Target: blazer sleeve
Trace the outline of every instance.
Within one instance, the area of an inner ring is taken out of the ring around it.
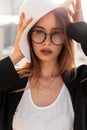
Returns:
[[[11,60],[9,57],[7,57],[3,59],[0,61],[0,91],[8,90],[10,88],[19,80],[19,77],[17,73]]]
[[[80,43],[84,53],[85,53],[86,57],[87,55],[87,23],[85,22],[79,22],[75,23],[72,23],[68,26],[67,31],[68,36],[75,40],[76,41]]]

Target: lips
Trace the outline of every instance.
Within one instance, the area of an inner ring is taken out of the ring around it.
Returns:
[[[44,55],[49,55],[53,52],[49,49],[43,49],[39,51]]]

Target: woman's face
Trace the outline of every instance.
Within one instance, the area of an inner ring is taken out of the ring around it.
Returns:
[[[32,42],[33,49],[35,53],[36,56],[42,61],[57,61],[59,53],[60,53],[63,45],[62,43],[64,43],[63,36],[63,34],[61,26],[59,22],[57,21],[56,20],[56,19],[53,13],[50,13],[46,15],[38,22],[37,23],[33,29],[32,38],[33,39]],[[53,44],[55,43],[58,45]],[[53,34],[51,35],[49,35],[49,34]],[[46,34],[47,34],[48,34],[47,36]]]

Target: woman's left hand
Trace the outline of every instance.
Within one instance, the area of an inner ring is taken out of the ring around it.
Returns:
[[[21,12],[20,17],[17,29],[17,35],[16,35],[14,48],[12,52],[9,56],[13,63],[14,64],[18,63],[24,56],[23,55],[20,49],[20,42],[22,35],[24,31],[27,27],[32,21],[33,20],[32,17],[30,18],[26,21],[23,19],[25,19],[25,15],[26,14],[22,13]]]
[[[72,19],[72,22],[79,22],[84,21],[82,10],[81,4],[81,0],[73,0],[71,5],[72,6],[68,8],[68,12],[70,15]]]

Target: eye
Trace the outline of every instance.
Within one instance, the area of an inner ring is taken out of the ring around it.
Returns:
[[[57,37],[57,40],[60,36],[61,38],[62,32],[55,32],[51,34],[52,36],[52,38],[56,39]]]
[[[57,32],[53,32],[52,35],[59,35],[63,32],[59,31],[55,31]]]
[[[32,33],[32,40],[37,43],[42,42],[45,36],[45,33],[43,31],[39,30],[34,30]]]
[[[60,31],[56,32],[55,32],[51,34],[51,36],[53,43],[58,44],[62,43],[64,38],[63,37],[63,33]]]
[[[40,30],[35,30],[33,31],[32,32],[32,33],[41,34],[45,33],[44,32]]]
[[[44,36],[44,32],[40,30],[35,30],[32,32],[32,36],[35,37],[43,37]]]

